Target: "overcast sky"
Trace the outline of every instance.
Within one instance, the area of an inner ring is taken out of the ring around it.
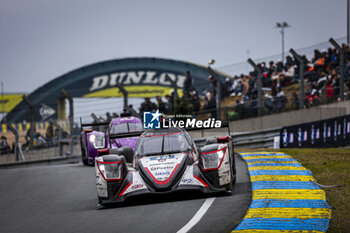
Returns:
[[[276,22],[286,21],[293,27],[286,29],[286,49],[303,47],[326,41],[331,37],[337,38],[346,36],[346,0],[296,0],[292,1],[282,0],[223,0],[219,1],[197,0],[148,0],[29,0],[0,0],[0,72],[5,92],[30,92],[54,78],[77,68],[100,61],[118,58],[149,56],[183,60],[206,65],[209,59],[215,58],[218,67],[245,61],[247,57],[247,49],[251,58],[258,58],[280,53],[281,49],[281,35],[275,27]]]

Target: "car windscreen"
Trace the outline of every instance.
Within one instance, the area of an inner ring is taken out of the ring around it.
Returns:
[[[135,152],[136,156],[150,156],[158,154],[176,153],[188,151],[187,150],[191,149],[190,144],[187,139],[182,132],[180,133],[164,135],[160,135],[144,137],[139,138],[139,141],[136,147]]]
[[[118,134],[134,132],[138,132],[142,131],[142,125],[141,123],[137,123],[132,122],[128,123],[125,123],[113,125],[110,130],[110,134]]]

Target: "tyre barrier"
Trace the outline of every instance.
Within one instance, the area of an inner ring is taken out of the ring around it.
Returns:
[[[247,163],[252,187],[252,202],[245,216],[237,227],[231,233],[244,232],[324,232],[328,229],[331,214],[331,208],[326,201],[325,192],[312,182],[316,180],[312,177],[312,173],[290,156],[283,153],[263,152],[249,152],[240,154]]]

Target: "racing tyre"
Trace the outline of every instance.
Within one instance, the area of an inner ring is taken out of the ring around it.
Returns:
[[[233,180],[228,184],[226,185],[226,189],[225,193],[228,195],[232,195],[233,193],[233,189],[235,181],[235,179],[233,182]]]
[[[121,148],[116,148],[110,149],[110,154],[124,155],[122,156],[124,156],[127,163],[132,163],[133,161],[133,149],[130,147],[119,147]]]
[[[84,165],[88,165],[88,160],[83,158],[82,161]]]
[[[98,198],[98,204],[103,206],[103,203],[102,205],[103,198],[99,197]]]
[[[234,186],[236,182],[236,176],[234,176],[231,180],[231,181],[230,183],[226,185],[226,192],[228,195],[232,195],[233,193]]]

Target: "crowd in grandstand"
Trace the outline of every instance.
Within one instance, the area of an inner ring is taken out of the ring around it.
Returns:
[[[334,101],[339,95],[340,90],[339,86],[340,70],[340,54],[338,50],[329,48],[328,50],[314,50],[314,57],[310,60],[303,56],[305,66],[304,77],[307,83],[304,102],[306,107],[320,103],[320,97],[325,97],[327,102]],[[270,61],[268,67],[265,62],[258,64],[263,73],[262,81],[263,90],[270,90],[264,94],[264,107],[272,112],[278,112],[283,109],[287,100],[282,88],[299,82],[299,63],[290,56],[287,56],[284,64],[280,61],[276,62]],[[255,106],[255,101],[257,94],[257,72],[253,71],[246,75],[234,76],[233,80],[228,80],[230,91],[233,95],[243,96],[243,103],[250,101],[250,109]],[[349,45],[343,44],[345,64],[344,70],[345,76],[345,83],[350,89],[350,52]],[[298,108],[300,99],[294,91],[290,99],[294,108]],[[242,101],[237,101],[238,106]]]
[[[304,60],[304,79],[306,83],[305,96],[305,100],[300,100],[299,91],[298,87],[287,96],[283,90],[284,88],[294,84],[299,83],[299,63],[290,56],[286,56],[285,62],[279,61],[270,61],[268,65],[264,62],[259,63],[258,65],[262,72],[263,102],[264,111],[272,113],[278,113],[285,109],[287,101],[291,108],[298,109],[300,101],[304,101],[306,107],[319,104],[321,102],[330,102],[338,99],[340,90],[339,86],[340,74],[340,55],[338,50],[330,48],[326,50],[314,50],[314,55],[310,60],[305,56],[301,56]],[[177,100],[177,95],[173,92],[164,98],[156,95],[154,103],[150,97],[144,99],[137,111],[130,105],[128,111],[140,116],[146,111],[154,111],[158,109],[161,112],[168,114],[175,113],[180,110],[195,115],[199,112],[203,112],[210,113],[212,117],[216,117],[216,107],[217,81],[215,77],[209,75],[208,80],[210,87],[199,94],[195,88],[193,79],[189,70],[187,71],[183,89],[183,96]],[[220,85],[221,99],[230,96],[236,96],[234,106],[234,114],[236,118],[243,118],[256,115],[258,105],[257,101],[258,87],[257,72],[253,71],[247,74],[236,75],[232,78],[227,77]],[[350,90],[350,50],[349,45],[343,44],[345,64],[344,68],[345,80],[346,85]],[[191,105],[184,108],[180,106],[184,103]],[[112,116],[107,114],[106,121],[110,120]]]
[[[303,101],[306,107],[319,104],[321,102],[331,102],[339,99],[340,87],[340,52],[336,49],[329,48],[321,51],[316,49],[313,56],[310,61],[306,56],[301,56],[304,60],[304,79],[306,82],[305,98],[301,100],[298,93],[299,89],[290,92],[288,98],[283,89],[293,84],[299,83],[299,63],[290,56],[286,56],[285,63],[270,61],[268,65],[264,62],[259,63],[258,65],[262,72],[263,107],[269,112],[281,112],[285,107],[287,102],[290,101],[290,106],[295,109],[299,109],[299,102]],[[239,96],[236,101],[235,110],[239,118],[256,115],[257,111],[258,79],[257,81],[257,71],[252,71],[247,75],[243,74],[228,78],[221,84],[221,97],[224,98],[228,96]],[[215,116],[216,103],[217,81],[213,76],[209,76],[210,87],[199,94],[192,85],[193,81],[190,72],[187,70],[183,91],[184,94],[182,98],[187,98],[193,107],[191,111],[196,112],[203,110],[209,110]],[[174,96],[166,96],[167,102],[162,102],[161,97],[157,97],[157,104],[150,101],[150,99],[146,99],[140,108],[140,112],[157,109],[159,109],[163,112],[172,112],[174,107]],[[344,68],[345,84],[350,90],[350,50],[349,45],[343,44],[345,64]],[[205,104],[200,104],[201,99]]]

